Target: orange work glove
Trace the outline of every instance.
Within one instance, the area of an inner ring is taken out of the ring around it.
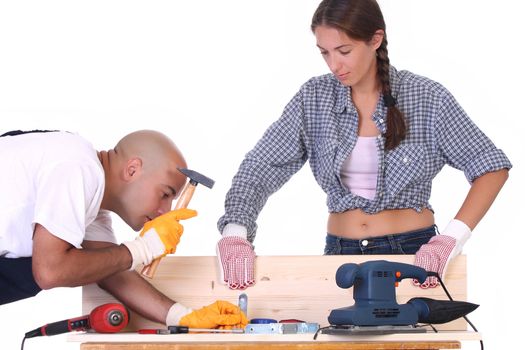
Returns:
[[[169,310],[167,320],[167,326],[176,325],[185,326],[191,328],[219,328],[223,329],[244,328],[248,323],[246,316],[240,309],[239,307],[226,301],[219,300],[198,310],[187,309],[179,303],[174,304]]]
[[[146,222],[139,236],[133,241],[123,243],[129,250],[132,256],[132,263],[131,270],[140,264],[148,265],[155,259],[170,254],[174,253],[179,242],[184,229],[182,225],[177,221],[197,216],[197,212],[193,210],[184,208],[171,211],[160,216],[150,221]]]

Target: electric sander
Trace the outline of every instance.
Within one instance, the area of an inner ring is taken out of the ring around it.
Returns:
[[[359,264],[349,263],[341,265],[336,272],[336,282],[338,286],[345,289],[353,286],[353,296],[355,303],[351,306],[332,310],[328,318],[331,326],[321,332],[328,334],[368,333],[379,334],[415,332],[426,332],[422,327],[417,327],[417,323],[439,324],[449,322],[465,315],[476,309],[478,305],[466,302],[446,300],[435,300],[428,298],[413,298],[405,304],[397,304],[395,290],[399,281],[408,278],[417,279],[420,283],[424,282],[430,273],[423,269],[413,265],[382,260],[377,260]]]

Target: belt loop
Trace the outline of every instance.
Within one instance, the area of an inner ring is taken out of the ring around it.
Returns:
[[[394,235],[387,235],[388,240],[393,254],[397,254],[396,253],[401,251],[400,243],[397,241]]]

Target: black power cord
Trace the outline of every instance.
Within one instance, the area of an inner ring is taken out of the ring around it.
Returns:
[[[324,326],[326,327],[321,327],[317,329],[316,333],[314,335],[313,340],[317,340],[316,339],[319,333],[320,332],[325,329],[327,329],[331,327],[329,326]]]
[[[445,293],[449,299],[450,301],[454,301],[452,297],[438,273],[430,271],[427,271],[427,275],[430,276],[437,277],[438,280]],[[475,332],[478,332],[477,328],[474,325],[467,317],[466,315],[462,316]],[[484,347],[483,340],[480,340],[480,344],[481,350],[484,350]]]

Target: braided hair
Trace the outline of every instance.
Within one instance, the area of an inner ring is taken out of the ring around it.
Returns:
[[[388,57],[386,27],[380,7],[375,0],[323,0],[318,7],[313,16],[311,25],[311,29],[314,33],[316,27],[322,25],[332,27],[342,31],[349,37],[356,40],[360,40],[368,42],[372,39],[377,30],[383,30],[384,36],[380,47],[376,50],[377,62],[377,77],[381,85],[384,105],[387,107],[387,121],[385,137],[385,150],[391,150],[398,146],[402,140],[406,138],[407,127],[404,116],[397,106],[397,101],[392,95],[389,72],[390,70],[390,62]]]

